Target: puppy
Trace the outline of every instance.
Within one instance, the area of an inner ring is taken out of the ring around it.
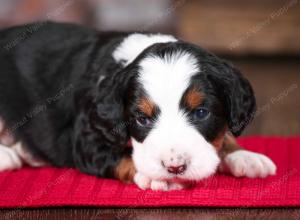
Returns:
[[[236,143],[234,137],[241,133],[254,116],[256,106],[253,91],[248,81],[230,64],[199,47],[171,36],[158,34],[100,32],[76,25],[45,22],[16,27],[0,31],[1,52],[0,57],[0,171],[22,168],[25,163],[35,167],[50,165],[61,167],[74,167],[83,172],[101,177],[116,178],[126,182],[134,181],[141,189],[165,190],[180,189],[185,186],[185,182],[201,180],[215,173],[219,167],[220,172],[229,172],[235,176],[262,177],[275,174],[276,167],[270,159],[263,155],[244,150]]]

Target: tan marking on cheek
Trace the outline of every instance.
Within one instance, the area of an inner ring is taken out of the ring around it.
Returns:
[[[154,103],[150,100],[146,98],[143,98],[139,101],[138,106],[139,110],[149,117],[152,117],[153,116],[155,112],[155,108],[156,108]]]
[[[136,172],[136,170],[134,164],[132,160],[132,158],[126,157],[127,158],[123,158],[116,167],[114,171],[114,176],[118,179],[125,183],[132,183],[133,181],[134,176]]]
[[[194,109],[198,107],[202,102],[204,98],[204,94],[203,94],[195,89],[194,88],[190,90],[186,93],[185,98],[185,102],[190,109]]]

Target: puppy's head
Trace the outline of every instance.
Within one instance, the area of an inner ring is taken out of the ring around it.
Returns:
[[[198,180],[209,176],[215,172],[220,160],[218,156],[218,150],[221,146],[225,131],[229,130],[237,137],[252,118],[255,110],[255,99],[250,84],[237,70],[227,63],[197,46],[183,42],[178,42],[158,43],[152,45],[146,49],[120,73],[120,76],[127,76],[126,89],[121,92],[125,98],[122,107],[123,121],[126,125],[128,134],[132,142],[133,148],[133,159],[137,170],[153,179],[171,179],[178,178],[188,180]]]

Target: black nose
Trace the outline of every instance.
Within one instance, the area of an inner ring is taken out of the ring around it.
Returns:
[[[186,164],[182,164],[184,165],[176,166],[171,166],[167,167],[167,171],[170,173],[175,174],[181,174],[186,170],[187,166]]]

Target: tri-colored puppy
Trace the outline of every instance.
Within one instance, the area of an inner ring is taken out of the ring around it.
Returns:
[[[42,24],[33,24],[6,29],[0,32],[0,139],[0,170],[18,169],[25,164],[33,166],[53,165],[59,167],[75,167],[83,172],[102,177],[118,178],[126,182],[134,181],[142,189],[164,190],[179,189],[184,187],[186,181],[194,181],[203,179],[215,173],[219,167],[221,171],[228,171],[235,176],[262,177],[275,174],[276,167],[270,159],[263,155],[244,150],[236,144],[234,136],[238,136],[252,119],[255,112],[255,98],[249,82],[232,66],[223,60],[197,46],[168,35],[135,33],[101,33],[87,28],[74,25],[46,22]],[[127,145],[131,142],[132,148]]]

